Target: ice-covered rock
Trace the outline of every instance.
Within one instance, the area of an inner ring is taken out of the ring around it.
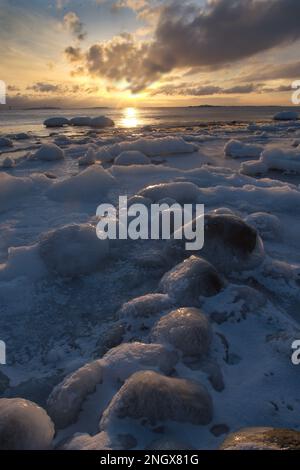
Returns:
[[[49,271],[64,277],[77,277],[95,272],[101,268],[109,252],[109,240],[101,240],[97,237],[95,228],[88,224],[71,224],[49,232],[43,235],[39,243],[39,251],[41,257]]]
[[[0,172],[0,211],[6,210],[15,205],[20,199],[24,197],[31,192],[34,188],[34,184],[31,178],[23,177],[18,177],[12,176],[4,172]]]
[[[13,146],[13,142],[8,138],[4,137],[0,137],[0,148],[11,147]]]
[[[96,161],[96,154],[93,148],[89,148],[86,154],[82,157],[78,159],[78,162],[79,166],[86,166],[93,165]]]
[[[34,153],[33,158],[38,160],[47,161],[53,161],[60,160],[64,159],[64,152],[61,148],[54,144],[44,144]]]
[[[102,357],[105,377],[113,378],[116,380],[124,382],[129,376],[138,371],[143,370],[155,370],[160,371],[168,375],[174,368],[178,360],[177,354],[173,351],[168,350],[167,348],[160,344],[147,344],[136,342],[132,343],[124,343],[109,351]]]
[[[67,118],[63,117],[53,117],[46,119],[44,122],[44,126],[50,128],[58,127],[62,127],[66,125],[69,125],[69,121]]]
[[[8,252],[8,258],[6,263],[0,264],[0,280],[3,281],[13,280],[19,277],[25,277],[28,279],[35,280],[40,278],[47,274],[46,268],[39,254],[39,248],[37,243],[33,245],[14,247],[9,247]]]
[[[260,160],[259,161],[249,162],[243,162],[241,166],[240,172],[245,175],[254,177],[257,176],[261,176],[265,175],[268,171],[268,166]]]
[[[151,331],[151,340],[157,343],[169,344],[180,351],[185,356],[193,356],[201,358],[208,353],[212,338],[212,331],[211,326],[206,316],[199,309],[193,308],[180,308],[160,318]]]
[[[54,436],[54,426],[46,411],[34,403],[30,401],[19,398],[14,398],[8,399],[4,398],[0,400],[0,450],[41,450],[49,448]]]
[[[120,154],[114,161],[115,166],[116,165],[123,165],[127,166],[132,165],[140,165],[151,164],[151,161],[146,155],[139,151],[135,151],[133,150],[131,151],[125,151]]]
[[[89,363],[69,375],[59,384],[54,388],[49,397],[47,403],[47,410],[54,422],[57,428],[61,429],[73,423],[77,418],[83,403],[87,396],[95,390],[96,386],[102,382],[103,372],[101,361],[97,360],[96,361]]]
[[[226,156],[234,158],[259,158],[260,155],[263,150],[263,147],[256,145],[251,144],[247,144],[237,140],[231,140],[225,145],[224,150],[224,152]]]
[[[106,432],[101,432],[92,437],[88,434],[82,434],[78,433],[66,442],[60,447],[60,450],[77,450],[75,451],[82,450],[112,450],[112,445],[111,440],[109,436]]]
[[[300,152],[297,150],[286,150],[279,148],[273,148],[263,152],[261,158],[261,162],[269,168],[267,169],[286,171],[290,171],[300,173]]]
[[[223,282],[216,269],[207,261],[197,256],[192,256],[181,263],[177,265],[171,270],[164,275],[159,284],[159,288],[163,293],[167,294],[179,304],[183,306],[198,306],[200,301],[199,298],[203,296],[207,297],[215,295],[223,288]]]
[[[98,117],[92,118],[90,123],[91,127],[98,128],[113,127],[115,124],[111,119],[105,116],[100,116]]]
[[[1,165],[3,169],[7,169],[11,168],[15,166],[15,162],[13,158],[9,156],[7,157],[3,160],[2,165]]]
[[[197,202],[197,198],[199,197],[199,188],[194,183],[186,182],[174,182],[170,183],[163,183],[149,186],[143,189],[139,193],[140,196],[146,197],[152,200],[152,202],[156,203],[160,200],[166,198],[171,198],[176,200],[180,204],[192,203]]]
[[[143,153],[149,157],[177,154],[181,154],[192,153],[198,151],[198,147],[196,145],[186,142],[183,138],[171,136],[172,137],[148,138],[141,138],[137,140],[128,142],[126,141],[116,144],[111,147],[110,151],[116,156],[122,152],[127,151],[138,151]]]
[[[299,116],[297,112],[293,111],[283,111],[275,114],[273,118],[276,121],[294,121],[299,119]]]
[[[207,425],[211,421],[213,413],[213,406],[211,398],[205,387],[199,383],[184,379],[166,377],[153,371],[142,371],[136,373],[129,378],[112,400],[108,407],[104,412],[100,424],[100,429],[105,430],[110,426],[115,419],[123,419],[128,418],[146,421],[150,425],[155,425],[160,422],[171,421],[201,425]]]
[[[103,163],[112,163],[115,157],[111,153],[107,147],[102,147],[96,154],[96,158]]]
[[[73,203],[77,201],[80,202],[90,202],[101,203],[106,195],[114,186],[116,181],[114,177],[100,166],[94,165],[86,169],[79,173],[78,175],[69,177],[61,181],[57,181],[51,186],[47,192],[48,197],[54,200],[64,202],[69,201]]]
[[[280,240],[282,236],[283,228],[281,223],[278,217],[272,214],[261,212],[251,214],[244,219],[247,224],[255,228],[263,239],[268,240]]]
[[[71,119],[70,120],[70,124],[73,126],[77,126],[79,127],[84,126],[86,127],[91,126],[91,121],[93,120],[89,117],[85,116],[78,116]]]
[[[219,449],[226,450],[278,450],[283,451],[300,450],[300,432],[289,429],[284,429],[282,428],[278,429],[269,427],[255,427],[251,428],[245,428],[229,435],[225,440]]]
[[[174,305],[174,301],[167,295],[163,294],[147,294],[147,295],[140,297],[134,299],[124,304],[118,312],[119,318],[152,318],[157,314],[169,309]]]

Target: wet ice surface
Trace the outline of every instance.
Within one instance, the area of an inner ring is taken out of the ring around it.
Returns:
[[[92,132],[85,128],[71,132],[64,129],[23,140],[13,140],[13,147],[1,148],[0,163],[9,156],[16,162],[12,167],[1,170],[0,179],[0,335],[7,345],[7,365],[0,368],[10,381],[9,387],[2,386],[2,396],[27,398],[45,407],[47,398],[54,386],[69,373],[89,362],[101,358],[105,351],[121,342],[141,341],[148,343],[151,337],[150,332],[162,314],[173,310],[164,306],[148,318],[129,316],[126,320],[126,334],[109,336],[110,331],[120,321],[117,313],[124,303],[141,296],[157,292],[162,276],[177,264],[172,258],[166,258],[164,241],[117,241],[110,244],[110,251],[98,268],[76,278],[64,278],[48,270],[40,256],[40,239],[48,232],[69,224],[96,224],[96,207],[103,202],[117,203],[119,195],[133,196],[149,185],[161,184],[158,199],[169,196],[165,183],[190,183],[191,193],[183,193],[188,200],[205,204],[207,212],[223,208],[229,209],[243,219],[250,218],[262,237],[266,254],[262,263],[254,269],[240,273],[219,271],[225,280],[225,288],[216,295],[199,300],[199,306],[211,321],[213,336],[209,361],[205,366],[200,360],[186,361],[180,356],[172,374],[177,377],[197,380],[205,385],[213,399],[214,413],[213,421],[208,426],[170,422],[164,423],[163,435],[170,435],[197,448],[216,448],[224,436],[216,438],[209,430],[213,425],[226,424],[231,431],[247,426],[271,426],[299,428],[299,376],[297,368],[291,364],[291,343],[300,337],[299,317],[300,227],[300,177],[296,167],[290,172],[284,165],[276,170],[269,168],[264,176],[250,177],[240,173],[241,164],[260,158],[245,156],[245,146],[240,156],[224,156],[224,146],[231,140],[262,147],[263,151],[282,149],[281,159],[295,149],[295,142],[300,136],[300,125],[296,122],[286,123],[265,123],[249,126],[245,124],[133,129],[118,128]],[[75,432],[98,434],[101,414],[121,386],[108,380],[87,398],[76,423],[59,432],[55,442],[71,437]],[[109,426],[105,431],[113,441],[116,436],[116,429],[122,428],[121,434],[132,434],[139,449],[147,446],[158,436],[152,430],[128,419],[119,421],[109,418]],[[143,152],[150,160],[149,164],[129,165],[114,165],[114,159],[125,150]],[[48,161],[35,153],[44,144],[55,144],[64,151],[64,159]],[[222,390],[216,389],[209,378],[209,363],[217,364],[223,376],[224,386]],[[79,167],[78,162],[92,147],[97,157],[96,165]],[[267,213],[277,217],[278,223],[262,218],[251,216],[257,213]],[[182,197],[180,186],[175,184],[172,196]],[[26,247],[16,251],[11,247]]]

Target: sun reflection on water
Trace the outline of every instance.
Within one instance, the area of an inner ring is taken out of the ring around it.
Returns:
[[[123,110],[122,126],[126,127],[131,128],[137,127],[139,124],[139,118],[137,109],[132,107],[128,107]]]

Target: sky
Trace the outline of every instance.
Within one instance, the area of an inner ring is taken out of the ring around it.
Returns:
[[[6,83],[8,105],[26,107],[43,106],[78,107],[117,106],[185,106],[209,104],[214,105],[291,105],[292,82],[300,79],[300,0],[66,0],[0,0],[0,79]]]

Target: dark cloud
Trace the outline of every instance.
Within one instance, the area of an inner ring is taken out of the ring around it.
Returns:
[[[262,85],[253,86],[255,84],[248,84],[240,86],[236,86],[229,88],[222,88],[218,86],[211,84],[203,86],[197,86],[194,84],[182,83],[178,85],[167,84],[151,92],[152,96],[161,94],[173,96],[177,95],[190,96],[205,96],[231,94],[246,94],[256,92],[260,92]]]
[[[90,94],[95,93],[99,90],[97,86],[89,86],[74,84],[56,84],[44,82],[37,82],[31,86],[27,87],[27,91],[31,91],[37,94],[44,95],[42,94],[62,95],[66,95],[66,94],[70,95],[80,93],[85,93]]]
[[[64,16],[64,25],[72,34],[78,41],[84,40],[87,34],[84,30],[84,26],[75,12],[71,11]]]
[[[255,72],[248,74],[240,78],[244,81],[251,81],[264,80],[289,79],[296,79],[300,77],[300,61],[290,63],[282,64],[273,65],[275,64],[269,64],[259,68],[256,68]]]
[[[76,62],[80,61],[83,57],[82,52],[80,47],[69,46],[64,51],[67,58],[70,62]]]

